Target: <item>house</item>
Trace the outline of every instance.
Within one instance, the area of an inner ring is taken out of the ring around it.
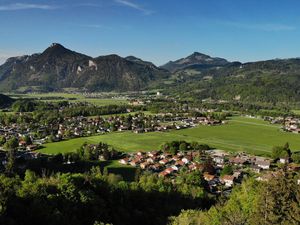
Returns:
[[[130,165],[135,167],[136,166],[138,165],[140,161],[135,159],[136,160],[132,160],[130,163]]]
[[[118,161],[122,164],[127,165],[129,163],[129,159],[127,158],[123,158],[125,159],[121,159]]]
[[[126,126],[121,125],[118,129],[118,131],[125,131],[130,129]]]
[[[232,157],[234,158],[230,158],[229,161],[231,163],[235,165],[243,165],[248,161],[246,159],[239,157]]]
[[[26,146],[26,141],[21,140],[20,142],[19,140],[19,146],[22,147]]]
[[[164,170],[164,171],[168,173],[169,174],[173,173],[175,170],[171,167],[168,168]]]
[[[144,162],[140,164],[140,168],[143,169],[149,168],[147,167],[151,164],[147,162]]]
[[[154,157],[158,155],[160,153],[157,151],[152,151],[147,153],[149,157]]]
[[[292,163],[288,165],[288,170],[293,171],[300,171],[300,165],[298,164]]]
[[[233,177],[237,180],[238,180],[242,177],[242,173],[240,171],[236,171],[233,173]]]
[[[161,166],[161,165],[157,163],[151,166],[151,168],[155,171],[156,171],[160,170]]]
[[[281,158],[279,159],[280,163],[284,164],[289,163],[289,158]]]
[[[165,177],[169,175],[169,173],[165,171],[163,171],[159,173],[159,177]]]
[[[233,186],[235,178],[234,176],[228,175],[223,175],[225,176],[221,177],[221,181],[225,184],[225,186],[229,187]]]
[[[193,170],[198,170],[203,171],[205,167],[205,165],[204,164],[196,163],[195,162]]]
[[[176,166],[174,165],[170,167],[175,171],[178,171],[180,169]]]
[[[150,157],[151,158],[147,158],[146,161],[146,162],[150,163],[154,163],[154,159]]]
[[[152,132],[154,130],[151,128],[145,128],[144,131],[147,132]]]
[[[253,172],[258,173],[262,172],[261,171],[261,167],[260,167],[256,165],[251,165],[250,168]]]
[[[135,128],[134,133],[139,134],[140,133],[144,133],[144,129],[142,128],[138,128],[140,129],[136,129]]]
[[[181,160],[186,164],[187,164],[191,161],[186,157],[185,157]]]
[[[167,159],[163,159],[159,161],[159,163],[164,165],[168,163],[170,161]]]
[[[214,157],[213,160],[215,162],[218,164],[224,164],[224,160],[225,162],[224,157]]]
[[[212,175],[208,173],[204,173],[203,176],[204,180],[209,181],[213,180],[215,177],[215,175]]]
[[[181,160],[179,160],[175,162],[175,165],[178,166],[184,166],[186,164]]]
[[[257,166],[263,169],[269,169],[270,167],[270,161],[268,160],[257,160],[256,163]]]
[[[31,151],[35,150],[39,147],[36,145],[28,145],[26,148],[26,150]]]
[[[136,153],[138,154],[136,155],[140,156],[144,155],[144,152],[140,151]]]

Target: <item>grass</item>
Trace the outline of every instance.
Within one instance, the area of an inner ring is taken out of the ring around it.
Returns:
[[[12,97],[17,98],[28,98],[41,99],[42,101],[49,102],[56,102],[60,101],[67,100],[70,102],[86,102],[91,103],[98,106],[112,105],[113,104],[115,105],[128,104],[127,100],[123,98],[112,98],[111,96],[107,95],[106,95],[101,98],[87,98],[83,95],[79,94],[63,93],[47,93],[39,94],[33,93],[35,94],[8,94]],[[50,97],[54,99],[42,99],[44,98],[48,98]]]
[[[39,151],[46,153],[51,154],[75,151],[79,146],[86,142],[92,143],[105,142],[115,147],[116,149],[128,152],[143,151],[158,149],[161,144],[167,141],[177,140],[196,141],[208,144],[212,147],[229,151],[245,151],[254,154],[269,154],[275,145],[282,145],[286,142],[289,142],[292,150],[300,150],[300,135],[284,132],[280,130],[278,125],[272,125],[262,120],[242,117],[233,117],[226,125],[209,127],[210,126],[199,126],[195,128],[161,133],[159,132],[155,132],[140,134],[135,134],[131,132],[113,133],[103,135],[88,137],[74,139],[56,143],[51,143],[47,144]]]
[[[297,115],[300,115],[300,109],[296,109],[298,110],[292,110],[293,113]]]

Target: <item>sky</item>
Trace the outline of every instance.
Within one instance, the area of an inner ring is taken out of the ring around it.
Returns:
[[[294,0],[141,0],[12,0],[0,0],[0,65],[9,57],[42,52],[53,43],[60,43],[67,48],[95,57],[110,54],[118,54],[123,57],[131,55],[153,62],[157,65],[161,65],[171,60],[175,60],[189,55],[196,51],[216,57],[222,57],[232,61],[246,62],[277,58],[285,58],[300,57],[300,0]]]

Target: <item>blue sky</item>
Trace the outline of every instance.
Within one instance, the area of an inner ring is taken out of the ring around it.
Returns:
[[[158,65],[186,56],[196,51],[211,55],[225,58],[232,61],[239,60],[243,62],[275,58],[281,58],[300,57],[300,0],[156,0],[42,0],[0,0],[0,63],[12,56],[41,52],[53,42],[61,43],[66,47],[95,57],[101,55],[116,53],[122,56],[133,55],[153,62]]]

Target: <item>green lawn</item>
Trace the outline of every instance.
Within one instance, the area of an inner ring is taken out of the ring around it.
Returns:
[[[262,120],[242,117],[233,117],[226,125],[210,127],[208,126],[199,126],[195,128],[161,133],[159,132],[155,132],[140,134],[135,134],[131,132],[118,133],[114,133],[96,136],[81,138],[55,143],[46,144],[44,148],[39,151],[51,154],[61,152],[68,152],[76,150],[80,145],[86,141],[90,143],[105,142],[113,146],[119,150],[130,152],[134,152],[140,150],[145,151],[157,149],[163,143],[167,141],[177,140],[196,141],[208,144],[213,147],[220,149],[231,151],[246,151],[255,154],[269,154],[274,145],[282,145],[286,142],[289,142],[292,150],[300,150],[300,135],[280,131],[279,126],[270,124]]]
[[[49,102],[55,102],[60,101],[67,100],[70,102],[87,102],[100,106],[115,104],[116,105],[124,104],[128,104],[128,100],[121,98],[113,98],[108,95],[106,95],[101,98],[87,98],[84,96],[80,94],[59,93],[45,93],[41,94],[11,94],[12,97],[17,98],[33,98],[37,99],[50,97],[52,98],[56,98],[57,96],[57,99],[45,100],[42,101]],[[62,98],[64,99],[58,99],[58,97]]]
[[[297,115],[300,115],[300,110],[298,109],[294,109],[296,110],[292,110],[293,113]]]

